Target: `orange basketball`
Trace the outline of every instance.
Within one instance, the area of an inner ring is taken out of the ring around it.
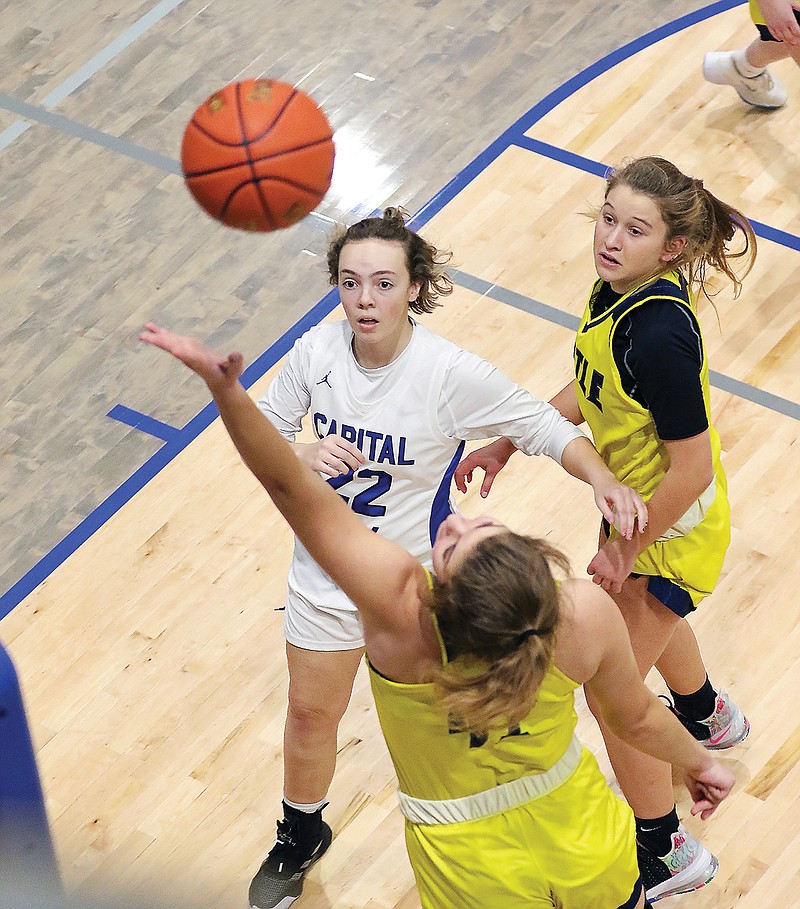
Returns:
[[[181,158],[186,184],[197,202],[212,217],[231,227],[252,231],[269,231],[290,226],[304,217],[319,204],[330,186],[334,159],[334,146],[331,127],[325,115],[307,94],[293,86],[278,81],[253,79],[229,84],[211,96],[196,110],[184,133]]]

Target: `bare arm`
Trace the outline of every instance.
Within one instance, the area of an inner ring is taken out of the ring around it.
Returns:
[[[596,583],[613,593],[618,592],[630,572],[639,553],[659,538],[683,516],[714,479],[713,464],[709,430],[690,438],[664,442],[670,463],[664,478],[647,504],[649,521],[645,531],[628,540],[616,538],[603,545],[590,564],[588,569]]]
[[[370,531],[347,506],[330,486],[300,461],[290,445],[257,407],[238,380],[242,370],[242,355],[233,354],[223,357],[196,341],[181,337],[148,322],[140,339],[170,353],[198,374],[208,385],[230,436],[246,465],[264,487],[279,510],[313,557],[355,603],[366,619],[383,629],[418,625],[419,589],[425,583],[421,566],[404,549]]]
[[[564,417],[578,426],[585,422],[579,406],[576,391],[576,380],[574,378],[549,401]]]
[[[567,584],[574,610],[569,622],[567,640],[564,646],[560,643],[557,658],[558,666],[577,681],[583,681],[595,699],[608,726],[619,738],[641,751],[682,768],[687,787],[695,803],[691,813],[707,818],[730,791],[735,781],[733,775],[723,767],[688,733],[677,719],[644,684],[639,673],[624,620],[611,598],[587,581],[572,581]]]

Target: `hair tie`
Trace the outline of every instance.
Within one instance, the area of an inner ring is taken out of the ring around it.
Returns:
[[[540,635],[542,632],[538,629],[533,628],[529,628],[524,631],[517,636],[515,640],[515,645],[519,646],[523,643],[530,637],[536,635]]]

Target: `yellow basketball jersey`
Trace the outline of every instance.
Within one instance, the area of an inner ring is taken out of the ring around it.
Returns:
[[[595,284],[578,330],[575,345],[576,392],[580,409],[590,428],[598,451],[617,479],[637,490],[646,502],[663,479],[669,466],[669,459],[650,412],[625,392],[613,353],[614,334],[622,318],[654,298],[673,300],[689,312],[697,331],[701,335],[692,297],[681,276],[674,271],[646,285],[632,289],[606,311],[593,316],[591,304],[602,283],[599,279]],[[720,461],[720,439],[710,420],[710,397],[707,358],[704,345],[700,377],[710,437],[715,478],[709,487],[674,526],[640,555],[634,567],[634,573],[668,578],[687,590],[695,606],[712,591],[719,575],[730,538],[730,521],[726,479]]]
[[[552,666],[545,676],[536,705],[519,728],[494,732],[485,737],[450,731],[449,719],[434,697],[433,684],[401,684],[384,678],[369,664],[371,684],[381,725],[398,776],[401,808],[406,817],[405,838],[423,909],[518,909],[522,906],[559,906],[565,909],[589,909],[633,903],[639,878],[632,811],[608,787],[593,755],[573,738],[576,719],[573,700],[576,683]],[[515,791],[508,805],[502,806],[504,790],[552,777],[570,753],[569,768],[542,793],[518,799]],[[403,807],[409,798],[435,809],[432,817],[414,821]],[[448,658],[442,645],[443,662]]]
[[[435,697],[433,684],[405,684],[392,681],[379,674],[370,664],[370,680],[381,727],[396,769],[400,790],[412,797],[431,800],[452,799],[490,790],[504,783],[549,770],[564,753],[572,740],[577,718],[575,713],[573,692],[578,686],[554,666],[546,673],[535,705],[528,717],[515,729],[492,731],[486,736],[451,731],[447,715]]]

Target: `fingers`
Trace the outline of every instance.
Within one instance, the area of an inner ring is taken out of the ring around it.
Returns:
[[[497,474],[497,471],[489,471],[487,468],[481,488],[480,493],[481,497],[486,498],[491,490],[495,478]]]
[[[356,470],[367,463],[367,459],[356,445],[340,436],[330,435],[322,439],[319,444],[316,461],[313,465],[318,471],[329,477],[334,477],[346,474]]]
[[[472,471],[463,471],[458,467],[454,476],[454,480],[457,490],[463,493],[466,493],[468,484],[472,482]]]
[[[691,815],[694,816],[700,815],[702,820],[706,820],[713,814],[717,807],[718,806],[707,799],[700,799],[694,803],[694,804],[690,810]]]

